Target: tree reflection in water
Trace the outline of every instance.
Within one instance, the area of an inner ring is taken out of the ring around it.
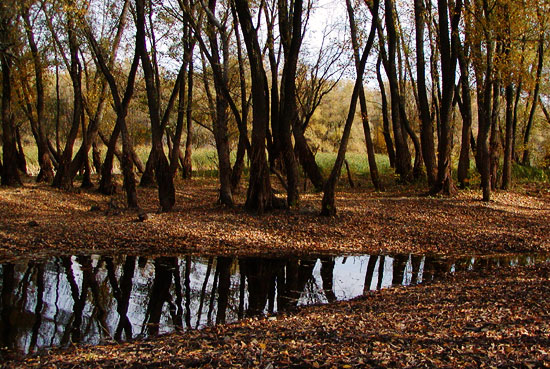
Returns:
[[[51,346],[65,346],[71,343],[95,344],[109,340],[119,341],[234,321],[245,317],[292,310],[300,305],[326,303],[355,297],[374,289],[402,284],[406,285],[434,280],[445,273],[457,271],[488,269],[504,265],[526,265],[549,259],[546,255],[532,256],[526,255],[495,258],[478,258],[447,259],[410,255],[364,255],[341,257],[295,257],[251,258],[172,256],[151,259],[133,256],[85,256],[59,257],[43,262],[27,262],[0,265],[1,296],[0,307],[0,346],[26,354]]]

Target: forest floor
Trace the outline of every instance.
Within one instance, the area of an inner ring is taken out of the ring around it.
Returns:
[[[0,188],[0,262],[29,258],[35,259],[62,254],[119,254],[158,255],[179,253],[249,255],[292,253],[384,254],[401,253],[432,254],[451,256],[550,251],[550,189],[540,184],[522,185],[509,192],[497,192],[490,203],[479,202],[480,192],[476,190],[461,191],[456,197],[426,197],[415,187],[394,188],[382,193],[365,188],[341,189],[337,198],[338,215],[330,218],[319,216],[321,194],[303,194],[299,210],[276,211],[260,216],[250,215],[239,206],[231,209],[216,205],[217,188],[214,180],[199,179],[178,184],[175,210],[159,214],[156,189],[139,189],[139,202],[150,218],[140,223],[137,211],[124,210],[124,195],[104,196],[92,190],[67,192],[29,182],[22,188]],[[456,272],[435,283],[376,291],[354,300],[304,308],[272,317],[247,319],[237,323],[125,343],[55,349],[42,356],[30,356],[0,363],[0,367],[252,367],[259,368],[292,367],[332,368],[373,367],[550,367],[550,282],[550,264],[527,267],[508,267],[490,271]],[[235,201],[242,205],[245,194],[240,194]]]
[[[88,368],[106,368],[233,367],[266,368],[289,367],[312,368],[416,367],[449,368],[463,367],[472,368],[533,368],[550,367],[550,321],[547,308],[550,304],[550,264],[545,264],[533,267],[509,267],[487,272],[457,272],[436,283],[379,290],[354,300],[303,308],[292,314],[282,314],[271,317],[246,319],[237,323],[167,335],[148,340],[103,345],[91,347],[77,346],[67,349],[54,349],[46,355],[22,358],[4,363],[5,367]]]
[[[124,195],[104,196],[93,190],[63,191],[30,181],[20,188],[0,187],[0,262],[28,258],[41,258],[62,254],[136,254],[149,256],[179,253],[234,255],[330,253],[348,253],[389,254],[400,253],[433,254],[445,256],[482,255],[504,253],[550,251],[550,189],[540,184],[522,185],[509,192],[495,192],[491,202],[484,203],[478,190],[460,191],[456,197],[428,197],[415,187],[396,187],[385,192],[375,192],[365,187],[341,189],[336,200],[338,212],[335,217],[320,217],[321,194],[302,194],[299,208],[294,210],[278,210],[259,216],[249,214],[240,206],[229,208],[217,206],[217,183],[210,178],[178,183],[174,211],[158,214],[157,190],[152,188],[138,188],[139,203],[149,219],[138,222],[138,212],[126,210]],[[244,203],[245,192],[236,196],[236,204]]]

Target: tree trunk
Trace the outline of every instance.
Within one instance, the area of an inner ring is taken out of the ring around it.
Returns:
[[[296,73],[299,54],[302,42],[302,8],[303,4],[302,0],[296,0],[290,2],[292,6],[289,12],[287,1],[278,1],[279,21],[279,25],[284,54],[284,64],[281,82],[280,107],[279,112],[279,130],[278,135],[280,140],[287,178],[287,204],[291,207],[297,204],[299,200],[298,185],[298,171],[297,164],[292,144],[291,127],[297,124],[290,123],[293,121],[299,122],[297,107],[296,84]]]
[[[92,160],[94,168],[98,175],[101,171],[102,162],[101,161],[101,152],[98,145],[97,141],[97,137],[96,139],[92,145]]]
[[[14,15],[10,13],[9,6],[5,3],[0,3],[0,65],[2,69],[2,90],[1,105],[3,157],[3,163],[1,177],[1,185],[14,186],[23,185],[17,167],[17,155],[16,136],[14,120],[11,103],[12,103],[12,93],[11,89],[12,85],[11,73],[12,63],[10,52],[12,41],[9,36],[12,34],[12,22],[14,19]]]
[[[23,175],[27,175],[27,164],[22,143],[20,131],[19,127],[16,127],[15,131],[16,137],[17,159],[17,166],[19,170]]]
[[[363,86],[361,86],[359,92],[359,99],[361,111],[361,117],[363,128],[366,144],[369,167],[372,182],[375,190],[382,191],[383,187],[379,177],[370,129],[368,113],[366,99]],[[359,73],[360,56],[359,55],[359,46],[357,38],[357,33],[353,9],[350,0],[346,0],[348,14],[350,25],[351,38],[354,51],[354,59],[357,73]]]
[[[58,169],[53,181],[53,186],[58,188],[67,189],[72,188],[72,178],[70,174],[70,166],[72,159],[73,149],[80,125],[80,121],[83,107],[82,90],[82,83],[81,79],[82,67],[78,56],[79,48],[73,16],[72,13],[68,15],[67,29],[70,53],[70,68],[69,73],[71,78],[73,90],[73,114],[71,128],[68,135]]]
[[[53,169],[47,144],[47,138],[44,131],[44,94],[43,71],[42,64],[29,17],[29,8],[25,6],[22,10],[22,15],[25,25],[25,29],[29,46],[33,60],[33,64],[35,73],[36,99],[36,122],[34,132],[38,151],[38,159],[40,170],[36,180],[39,182],[43,181],[48,183],[52,181],[54,177]]]
[[[162,142],[163,131],[160,118],[160,99],[158,88],[161,86],[156,86],[153,68],[146,48],[145,33],[145,0],[136,0],[136,49],[141,59],[142,66],[146,86],[149,115],[151,120],[152,136],[152,154],[153,164],[155,171],[155,176],[158,186],[158,192],[161,209],[164,212],[170,211],[173,207],[175,202],[175,188],[168,161],[165,155]]]
[[[501,84],[500,77],[498,77],[494,84],[493,91],[493,102],[491,116],[491,124],[489,144],[490,146],[490,181],[492,190],[496,190],[498,187],[498,169],[499,165],[500,143],[498,126],[500,107],[500,89]]]
[[[461,147],[457,175],[460,188],[464,188],[468,187],[469,183],[470,154],[471,138],[472,115],[471,94],[469,83],[469,62],[467,58],[465,47],[462,47],[459,53],[459,63],[461,74],[460,83],[462,94],[462,100],[459,106],[462,118],[462,124]]]
[[[425,69],[424,40],[424,35],[425,21],[424,17],[425,9],[423,0],[415,0],[414,5],[416,33],[417,78],[418,98],[421,124],[421,141],[422,153],[427,173],[428,185],[431,186],[435,183],[436,177],[436,167],[435,148],[433,130],[433,122],[427,95]]]
[[[182,177],[185,179],[191,179],[192,175],[192,159],[191,161],[192,153],[193,125],[192,120],[192,109],[193,87],[193,74],[194,76],[193,62],[194,61],[190,60],[189,65],[187,86],[188,86],[187,96],[186,115],[186,133],[185,154],[182,166]]]
[[[373,19],[369,36],[362,55],[357,67],[357,77],[352,95],[349,109],[336,160],[330,175],[325,184],[324,189],[324,195],[322,201],[321,215],[332,216],[336,214],[335,197],[335,189],[337,181],[341,171],[342,165],[345,159],[345,155],[350,134],[355,114],[357,102],[359,95],[359,91],[363,88],[362,81],[368,55],[373,44],[376,33],[376,23]],[[371,11],[374,19],[377,19],[378,15],[379,1],[375,0]]]
[[[239,185],[244,167],[244,160],[246,152],[246,145],[245,143],[246,141],[240,133],[238,144],[235,162],[232,169],[231,178],[231,189],[232,193],[236,193]]]
[[[537,53],[538,57],[537,71],[532,103],[527,123],[523,140],[523,144],[524,148],[522,159],[522,165],[526,166],[530,166],[530,155],[529,144],[530,134],[533,123],[534,117],[536,110],[538,98],[540,87],[540,83],[544,59],[544,34],[545,33],[541,32],[539,40]]]
[[[315,187],[316,191],[320,191],[324,185],[324,180],[320,170],[315,160],[315,156],[311,150],[304,135],[303,129],[297,125],[293,125],[293,134],[295,141],[295,148],[300,163],[303,168],[305,173]]]
[[[101,170],[101,177],[98,190],[99,192],[107,195],[112,194],[116,192],[116,187],[113,183],[112,178],[112,170],[114,157],[117,150],[116,147],[116,143],[120,134],[121,127],[116,123],[113,131],[109,140],[107,144],[107,150],[103,164]],[[122,160],[120,152],[118,156],[120,163]],[[100,132],[100,136],[103,140],[104,138]]]
[[[455,191],[451,173],[452,166],[451,157],[452,128],[450,122],[452,113],[455,88],[455,84],[456,66],[458,58],[458,51],[460,40],[458,34],[458,30],[462,5],[462,1],[458,0],[454,5],[453,13],[449,25],[448,12],[449,10],[447,0],[438,0],[439,26],[439,47],[441,59],[442,92],[440,104],[440,135],[438,143],[438,168],[436,181],[432,187],[431,193],[437,193],[441,192],[447,195],[452,195]]]
[[[482,66],[474,65],[476,72],[478,103],[478,124],[477,147],[477,161],[479,164],[478,170],[481,176],[481,185],[483,193],[483,201],[490,201],[491,196],[490,175],[489,135],[491,124],[492,87],[494,83],[492,79],[492,71],[494,48],[494,42],[488,39],[485,67],[482,72]],[[481,54],[479,42],[474,50],[479,57]]]
[[[412,172],[411,157],[409,149],[405,139],[404,127],[400,110],[400,103],[401,97],[399,91],[399,85],[397,77],[396,60],[397,34],[395,24],[395,20],[393,0],[385,0],[385,9],[389,9],[385,13],[386,24],[387,28],[387,38],[388,52],[386,57],[385,52],[385,47],[382,41],[384,38],[380,24],[378,24],[380,45],[380,51],[382,54],[382,59],[389,81],[391,101],[391,110],[392,122],[396,151],[396,171],[400,176],[402,182],[409,182],[412,178]],[[378,19],[374,20],[379,23]]]
[[[395,168],[396,156],[392,139],[390,131],[390,125],[388,117],[388,106],[387,99],[385,91],[384,83],[382,79],[380,68],[381,68],[381,57],[379,56],[377,60],[376,67],[376,71],[377,79],[381,96],[381,112],[383,123],[383,134],[387,150],[387,152],[391,168]]]
[[[125,91],[122,100],[115,79],[106,62],[96,40],[89,31],[87,35],[95,55],[95,59],[98,65],[108,82],[115,107],[117,117],[113,134],[109,143],[109,147],[102,174],[105,175],[105,183],[103,176],[100,185],[100,189],[109,186],[108,190],[112,191],[113,187],[110,183],[112,160],[119,130],[122,135],[122,144],[121,167],[123,174],[123,183],[127,196],[127,204],[129,208],[138,208],[135,176],[133,170],[133,160],[132,155],[133,149],[126,122],[126,117],[128,112],[128,108],[133,95],[135,80],[139,63],[139,58],[137,46],[128,77]],[[106,182],[109,178],[109,183]]]
[[[269,170],[265,150],[266,133],[268,125],[269,115],[269,101],[267,81],[262,61],[262,53],[258,41],[258,34],[252,23],[248,2],[244,0],[235,0],[235,4],[248,53],[252,85],[253,118],[252,129],[251,155],[250,159],[251,163],[249,184],[245,206],[246,209],[260,214],[270,209],[275,205],[269,175]]]

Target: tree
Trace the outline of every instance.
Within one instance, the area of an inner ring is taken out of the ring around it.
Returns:
[[[59,166],[53,181],[53,186],[58,188],[69,189],[73,186],[72,182],[73,178],[70,173],[70,167],[72,159],[74,146],[80,126],[83,112],[82,81],[82,65],[80,59],[80,47],[77,35],[77,22],[79,13],[81,10],[73,0],[67,0],[67,7],[65,29],[67,35],[70,57],[70,61],[65,61],[70,75],[73,89],[73,109],[71,127],[65,143],[64,149],[60,159]],[[59,48],[61,49],[61,44],[57,43]],[[52,34],[56,31],[50,29]]]
[[[275,197],[272,190],[269,175],[269,171],[265,152],[266,146],[266,136],[269,120],[269,96],[267,80],[262,59],[262,52],[259,45],[257,29],[253,26],[251,13],[247,1],[241,0],[234,0],[235,7],[240,23],[248,54],[248,58],[250,66],[253,112],[251,149],[250,154],[250,175],[245,208],[249,210],[260,214],[274,207],[280,206],[280,202]]]
[[[134,84],[139,63],[139,56],[137,50],[137,46],[127,80],[127,82],[124,94],[121,96],[118,86],[112,73],[103,56],[103,52],[94,37],[92,31],[88,28],[86,32],[97,62],[99,68],[105,76],[110,88],[117,116],[116,125],[122,134],[122,144],[123,148],[121,164],[124,177],[124,186],[127,196],[127,203],[129,208],[138,208],[136,185],[133,169],[132,151],[132,143],[130,139],[126,119],[128,109],[134,90]]]
[[[424,46],[425,12],[426,12],[424,0],[415,0],[414,5],[416,40],[417,81],[419,112],[421,123],[421,137],[422,153],[426,169],[428,181],[428,185],[434,185],[436,178],[436,165],[433,129],[433,122],[428,99],[426,86],[425,63]]]
[[[481,175],[481,185],[483,192],[483,201],[490,201],[491,194],[490,171],[490,154],[488,142],[491,125],[492,99],[493,88],[495,81],[493,77],[493,69],[495,49],[495,43],[489,29],[486,28],[482,30],[476,29],[475,37],[472,37],[472,46],[471,46],[476,83],[478,115],[477,152],[479,165],[478,170]],[[468,10],[474,14],[476,19],[482,20],[489,24],[493,15],[487,0],[477,0],[470,4],[468,0],[466,0],[465,4]],[[486,52],[483,56],[483,48]]]
[[[530,152],[528,148],[531,130],[533,123],[534,117],[536,110],[540,87],[541,77],[544,60],[544,45],[545,41],[544,36],[544,32],[542,29],[539,36],[537,52],[537,64],[535,84],[533,94],[531,108],[529,113],[529,117],[527,122],[523,139],[523,143],[524,147],[522,158],[522,164],[526,166],[530,166]]]
[[[147,50],[145,36],[145,0],[136,0],[136,48],[137,52],[140,57],[145,80],[152,138],[151,163],[155,170],[155,176],[157,183],[160,206],[162,211],[170,211],[174,205],[175,201],[175,188],[168,161],[165,155],[162,140],[164,130],[160,115],[160,99],[158,81],[155,77],[152,63]]]
[[[332,216],[336,214],[335,197],[335,187],[340,174],[345,157],[348,142],[355,114],[357,102],[362,87],[363,76],[367,60],[375,38],[377,22],[374,20],[378,18],[379,1],[375,0],[371,8],[370,8],[373,19],[370,32],[360,60],[356,68],[357,72],[356,80],[351,98],[349,110],[336,160],[329,177],[324,186],[324,193],[322,203],[321,215]]]
[[[45,97],[43,71],[43,65],[42,58],[39,52],[30,18],[30,5],[23,1],[20,6],[21,16],[23,20],[28,43],[31,52],[35,75],[36,101],[36,114],[34,117],[30,108],[29,115],[33,136],[34,135],[38,151],[38,160],[40,167],[40,171],[36,179],[39,182],[52,182],[54,175],[47,139],[44,128],[44,109]]]
[[[14,36],[16,32],[14,25],[15,19],[14,9],[3,1],[0,5],[0,64],[2,71],[2,92],[1,109],[2,129],[3,161],[1,177],[1,185],[16,186],[22,184],[17,167],[17,156],[16,137],[14,116],[12,110],[12,70],[14,54],[13,49],[15,41]]]
[[[447,4],[447,0],[438,0],[439,28],[439,48],[441,59],[442,93],[440,104],[440,134],[438,144],[438,168],[436,181],[433,186],[431,192],[434,193],[442,192],[446,194],[451,194],[455,191],[451,173],[451,152],[452,132],[450,123],[452,111],[455,88],[455,79],[460,39],[459,40],[458,30],[461,14],[462,4],[462,0],[452,1]],[[451,21],[449,25],[449,10],[451,13]]]
[[[302,27],[302,16],[303,0],[286,1],[278,0],[279,27],[283,49],[284,61],[284,65],[281,80],[280,107],[278,116],[279,120],[279,132],[273,132],[273,134],[278,136],[281,143],[281,147],[287,175],[287,202],[289,206],[295,205],[299,201],[298,188],[298,175],[297,164],[291,140],[291,127],[296,125],[298,118],[296,87],[296,77],[298,58],[303,36]]]
[[[384,67],[388,78],[391,98],[391,114],[396,154],[396,171],[403,182],[409,182],[412,178],[411,156],[406,141],[406,134],[404,120],[407,119],[402,98],[399,91],[399,85],[397,75],[396,58],[397,46],[398,42],[394,10],[394,2],[391,0],[385,0],[385,16],[387,32],[387,53],[383,42],[384,35],[379,18],[374,16],[372,6],[369,7],[378,31],[379,43],[379,50]]]
[[[472,108],[470,84],[470,68],[469,41],[465,40],[464,45],[459,47],[458,58],[460,70],[460,87],[461,95],[457,92],[459,108],[462,118],[461,146],[457,173],[457,180],[461,188],[466,188],[469,183],[470,156],[472,120]],[[471,24],[471,22],[465,21],[466,25]]]
[[[370,131],[369,119],[364,88],[362,85],[359,90],[359,99],[361,111],[361,117],[367,149],[367,154],[371,179],[375,189],[379,191],[383,189],[379,176],[375,157],[374,148]],[[359,66],[360,68],[360,60],[359,49],[356,26],[354,16],[354,11],[350,0],[346,0],[349,21],[350,23],[350,30],[354,57],[356,69],[356,73],[360,74]]]

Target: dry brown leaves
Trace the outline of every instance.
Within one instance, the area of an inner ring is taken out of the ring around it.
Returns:
[[[550,198],[545,191],[520,188],[517,192],[496,193],[493,201],[487,204],[479,201],[480,194],[476,191],[461,192],[456,198],[434,198],[418,196],[406,188],[380,194],[364,189],[340,192],[337,197],[338,215],[333,218],[319,217],[321,194],[302,194],[300,210],[277,211],[261,216],[248,215],[241,207],[227,209],[216,206],[217,186],[215,180],[195,180],[178,184],[176,208],[172,212],[159,214],[156,189],[139,189],[138,193],[141,207],[151,216],[144,222],[137,222],[137,212],[111,207],[124,205],[124,196],[120,194],[113,198],[90,191],[67,193],[44,185],[28,184],[22,189],[0,188],[0,261],[26,257],[41,257],[55,254],[100,253],[165,254],[179,252],[230,254],[306,253],[310,252],[351,253],[426,253],[454,255],[550,250]],[[236,202],[242,205],[244,193],[236,197]]]

